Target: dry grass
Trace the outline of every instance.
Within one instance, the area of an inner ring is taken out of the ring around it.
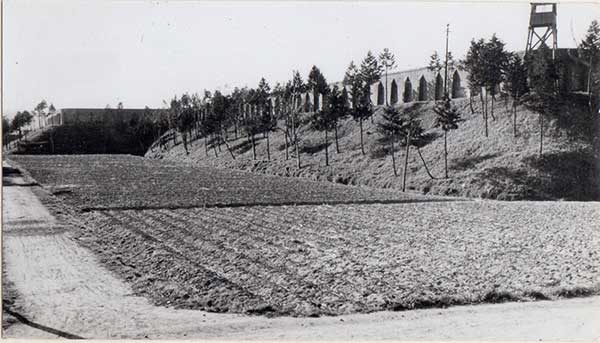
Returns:
[[[430,180],[415,150],[409,155],[408,188],[413,191],[443,195],[456,195],[507,200],[530,199],[558,199],[587,200],[599,198],[600,186],[597,162],[589,143],[575,137],[578,131],[565,129],[564,124],[577,116],[582,116],[581,111],[566,107],[559,119],[554,119],[545,127],[544,158],[539,158],[539,127],[538,114],[522,106],[518,108],[517,126],[518,136],[513,138],[512,120],[509,107],[498,101],[495,107],[496,120],[489,119],[489,138],[484,136],[484,122],[478,100],[474,100],[475,114],[471,114],[466,99],[455,100],[456,107],[463,108],[463,122],[458,129],[448,134],[449,156],[449,179]],[[277,132],[271,135],[271,161],[266,160],[266,141],[260,140],[257,147],[258,161],[252,160],[252,151],[243,149],[235,152],[239,155],[234,161],[224,150],[217,159],[211,152],[206,157],[203,141],[194,142],[190,155],[186,155],[181,145],[164,152],[149,152],[146,156],[155,156],[178,161],[189,161],[197,164],[234,168],[270,174],[299,176],[313,179],[388,188],[401,188],[404,147],[397,147],[396,154],[400,177],[393,177],[391,158],[386,147],[382,147],[375,125],[368,120],[364,122],[366,156],[361,155],[358,124],[349,119],[340,124],[340,154],[336,154],[334,141],[329,144],[330,166],[326,167],[323,146],[323,133],[313,131],[306,126],[300,129],[303,149],[312,153],[301,153],[303,169],[297,170],[292,149],[290,149],[290,160],[285,160],[283,133]],[[441,130],[432,128],[434,115],[431,102],[422,104],[421,121],[433,141],[421,149],[423,155],[433,175],[439,179],[444,176],[443,139]],[[232,145],[242,144],[245,139],[233,140]],[[375,117],[375,122],[379,119],[379,112]]]

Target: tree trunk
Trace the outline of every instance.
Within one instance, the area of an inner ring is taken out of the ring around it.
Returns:
[[[389,106],[388,99],[388,69],[386,66],[385,71],[385,82],[386,80],[385,89],[385,102],[386,106]]]
[[[207,158],[208,156],[208,135],[206,135],[204,136],[205,146],[205,152]]]
[[[285,146],[285,156],[286,162],[289,158],[288,149],[288,132],[287,127],[284,132]]]
[[[213,150],[216,158],[217,156],[218,158],[217,149],[214,142],[214,134],[213,137]]]
[[[55,149],[54,142],[53,133],[51,132],[49,136],[49,138],[51,145],[51,153],[53,154],[55,153]],[[143,146],[142,149],[143,151]]]
[[[236,159],[229,145],[228,144],[227,140],[224,140],[224,145],[225,143],[226,147],[230,154],[233,160],[235,160]]]
[[[297,163],[297,168],[300,169],[301,167],[300,157],[298,144],[297,131],[295,125],[295,120],[292,116],[292,126],[294,134],[294,140],[295,148]]]
[[[267,151],[268,160],[270,161],[270,146],[269,135],[268,131],[264,132],[266,133]]]
[[[540,112],[539,116],[540,128],[540,147],[539,151],[540,157],[542,156],[543,152],[543,128],[544,130],[543,121],[543,116]]]
[[[336,153],[340,154],[338,139],[338,123],[336,120],[334,130],[335,137]]]
[[[496,119],[494,115],[494,104],[495,100],[494,102],[495,97],[493,93],[491,99],[491,111],[490,113],[493,121],[497,120]]]
[[[360,139],[361,149],[362,155],[365,155],[363,139],[363,121],[362,116],[359,120],[360,130]]]
[[[419,155],[420,159],[421,159],[424,166],[428,175],[431,179],[436,179],[430,172],[430,171],[420,151],[419,147],[417,147],[417,151]]]
[[[328,132],[329,131],[325,130],[325,145],[326,161],[326,166],[329,166],[328,151]]]
[[[445,177],[447,180],[448,176],[448,167],[447,158],[448,154],[447,149],[447,131],[444,131],[444,151],[445,169]]]
[[[487,107],[487,94],[486,92],[485,101],[484,109],[485,127],[485,136],[487,139],[488,135],[488,124]]]
[[[517,115],[517,111],[516,100],[513,99],[513,133],[514,137],[517,137],[516,125]]]
[[[590,111],[593,115],[592,95],[591,84],[593,65],[592,67],[593,57],[594,56],[590,55],[590,59],[588,71],[587,89],[588,93],[588,104]]]
[[[251,136],[252,147],[253,153],[253,160],[256,160],[256,156],[255,141],[255,137],[254,132]]]
[[[483,94],[483,93],[480,89],[480,101],[481,103],[482,117],[486,118],[485,117],[485,104]]]
[[[187,138],[185,134],[185,132],[183,132],[182,135],[182,139],[185,151],[187,152],[185,153],[189,155],[189,153],[187,145]]]
[[[470,94],[469,96],[469,103],[471,114],[474,114],[475,112],[473,106],[472,96]]]
[[[397,178],[397,172],[395,160],[394,146],[393,137],[391,140],[391,154],[393,166],[394,177],[395,175]]]
[[[402,191],[405,192],[406,186],[407,170],[408,164],[408,160],[410,144],[410,139],[408,135],[407,136],[406,141],[406,145],[405,162],[403,176],[403,182]]]
[[[300,163],[300,150],[298,147],[298,133],[294,127],[294,143],[296,150],[296,164],[298,167],[298,169],[302,168],[302,166]],[[292,123],[294,122],[293,120]]]

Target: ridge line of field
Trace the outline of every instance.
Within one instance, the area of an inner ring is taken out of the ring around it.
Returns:
[[[446,199],[406,199],[402,200],[398,199],[388,200],[368,200],[330,201],[324,201],[282,202],[270,202],[238,203],[209,203],[202,205],[194,205],[156,206],[104,206],[82,207],[81,212],[104,211],[116,211],[139,210],[172,210],[183,209],[206,208],[228,208],[251,207],[271,207],[294,206],[316,206],[355,205],[394,204],[415,203],[472,201],[474,200],[463,198]]]

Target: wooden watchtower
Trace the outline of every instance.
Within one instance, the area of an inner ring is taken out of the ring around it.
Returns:
[[[556,3],[531,3],[531,10],[527,42],[526,53],[537,48],[542,44],[545,44],[552,49],[553,60],[555,57],[555,52],[557,48],[557,8]],[[553,43],[548,45],[547,41],[551,38]]]

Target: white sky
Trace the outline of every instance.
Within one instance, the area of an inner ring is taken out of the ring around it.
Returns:
[[[507,45],[509,50],[524,50],[530,9],[528,2],[499,3],[387,2],[233,2],[69,0],[3,0],[3,58],[4,114],[32,108],[43,98],[58,108],[115,106],[121,100],[125,107],[162,107],[162,100],[187,91],[201,93],[203,89],[230,89],[236,86],[256,86],[263,75],[273,85],[291,78],[291,71],[298,68],[304,78],[313,64],[318,66],[329,81],[340,81],[350,61],[360,62],[369,49],[378,53],[387,46],[395,53],[399,69],[425,66],[433,50],[443,51],[446,22],[451,24],[450,49],[456,57],[463,57],[472,38],[489,37],[495,32]],[[573,35],[580,42],[591,21],[600,17],[600,6],[590,3],[562,3],[558,5],[558,47],[574,47]]]

